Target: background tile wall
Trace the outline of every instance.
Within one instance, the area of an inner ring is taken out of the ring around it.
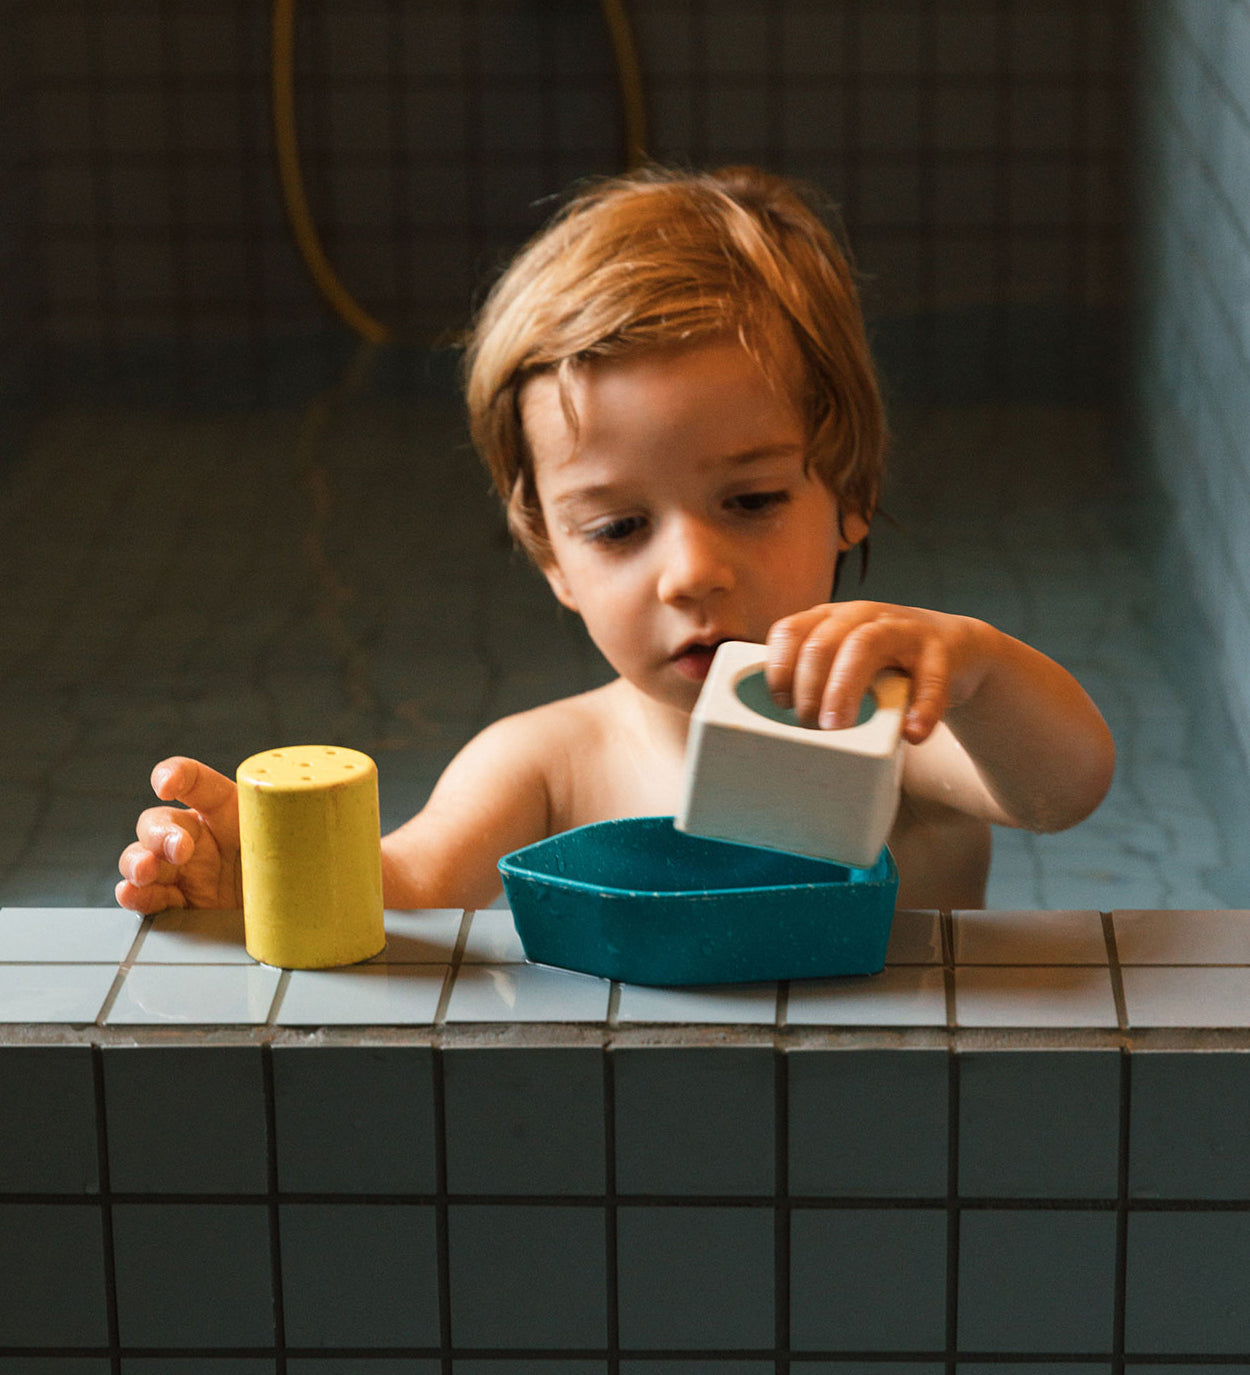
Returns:
[[[40,274],[32,270],[37,231],[37,175],[30,73],[22,21],[24,8],[19,0],[1,0],[0,7],[0,123],[0,463],[20,448],[34,407],[41,338],[46,319]]]
[[[1136,373],[1137,457],[1151,472],[1158,491],[1143,525],[1156,556],[1163,591],[1187,580],[1205,617],[1203,651],[1195,656],[1184,608],[1172,608],[1170,640],[1201,694],[1226,699],[1243,751],[1250,745],[1250,696],[1243,667],[1250,659],[1250,549],[1244,516],[1250,499],[1250,151],[1250,7],[1242,0],[1212,6],[1193,0],[1139,4],[1143,32],[1139,219],[1141,226]]]
[[[754,161],[808,178],[841,205],[877,317],[894,319],[881,347],[914,389],[1083,389],[1122,283],[1128,0],[767,0],[766,4],[631,0],[654,158],[679,164]],[[269,109],[269,7],[242,0],[125,0],[103,8],[86,0],[9,3],[22,32],[38,141],[37,272],[50,297],[43,327],[57,348],[59,391],[170,394],[202,400],[275,391],[310,365],[337,363],[336,336],[291,243],[275,175]],[[305,0],[297,12],[298,137],[313,214],[337,271],[365,308],[423,349],[464,325],[468,301],[497,263],[541,222],[570,182],[620,167],[623,135],[611,46],[597,3],[537,5],[525,0]]]
[[[697,1370],[863,1372],[1005,1368],[1052,1372],[1250,1360],[1250,1174],[1244,1142],[1250,1059],[1243,1051],[1025,1048],[658,1046],[317,1045],[0,1046],[0,1087],[9,1117],[0,1152],[0,1371],[124,1370],[454,1372]],[[864,1112],[864,1095],[887,1104],[914,1093],[919,1112]]]
[[[598,682],[604,668],[541,588],[519,578],[455,414],[445,340],[464,323],[472,293],[574,179],[620,166],[620,116],[609,44],[594,0],[302,0],[298,7],[298,125],[310,200],[332,261],[360,301],[400,332],[361,387],[340,384],[355,341],[320,303],[294,250],[277,187],[269,113],[269,5],[245,0],[0,0],[0,260],[13,264],[0,283],[0,716],[0,895],[7,901],[105,901],[153,760],[177,749],[226,767],[279,739],[338,737],[384,755],[384,822],[410,816],[455,748],[495,715]],[[842,207],[895,405],[899,475],[888,508],[907,530],[879,529],[867,594],[986,616],[1073,666],[1113,723],[1122,761],[1115,791],[1096,819],[1068,836],[1001,835],[992,906],[1239,906],[1247,902],[1245,754],[1223,712],[1247,621],[1233,512],[1244,497],[1237,409],[1244,369],[1231,346],[1245,261],[1237,251],[1238,56],[1245,1],[956,0],[630,0],[655,156],[682,164],[749,158],[807,177]],[[1155,339],[1140,369],[1147,438],[1127,456],[1194,454],[1174,480],[1182,533],[1165,544],[1157,589],[1112,522],[1123,514],[1134,540],[1169,527],[1166,509],[1134,518],[1106,454],[1126,428],[1113,400],[1138,28],[1147,36],[1148,285]],[[1168,682],[1143,613],[1162,592],[1178,593],[1165,638],[1188,696]],[[300,514],[299,536],[280,547],[263,534],[278,505]],[[1194,563],[1213,632],[1194,611],[1176,569]],[[32,377],[42,403],[31,443],[19,443]],[[1221,194],[1197,218],[1192,180]],[[907,400],[938,403],[917,421]]]

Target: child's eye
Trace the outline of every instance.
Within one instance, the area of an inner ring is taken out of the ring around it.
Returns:
[[[635,515],[614,519],[588,529],[585,536],[589,542],[608,546],[618,545],[626,542],[639,533],[646,525],[645,517]]]
[[[750,515],[766,513],[788,502],[790,498],[790,493],[784,489],[774,491],[754,491],[742,493],[730,499],[726,504],[733,509]]]

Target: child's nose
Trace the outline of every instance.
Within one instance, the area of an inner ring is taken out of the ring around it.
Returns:
[[[702,600],[713,594],[731,589],[734,583],[733,565],[722,536],[705,522],[694,519],[682,519],[674,522],[667,540],[663,541],[663,561],[658,584],[658,594],[661,601],[672,604]]]

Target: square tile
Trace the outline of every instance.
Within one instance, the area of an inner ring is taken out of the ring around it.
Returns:
[[[526,958],[522,944],[516,931],[511,910],[506,908],[479,909],[473,913],[462,955],[462,963],[477,964],[495,964],[524,963]]]
[[[606,1018],[611,985],[607,980],[544,966],[520,964],[466,966],[463,962],[458,970],[446,1014],[446,1022],[601,1022]]]
[[[99,1187],[95,1084],[91,1049],[83,1046],[0,1046],[0,1114],[4,1123],[0,1135],[0,1193],[95,1193]]]
[[[107,1357],[0,1357],[0,1375],[112,1375],[112,1361]],[[255,1375],[270,1375],[270,1369],[266,1368],[262,1373],[258,1371]],[[233,1372],[222,1372],[222,1375],[233,1375]],[[160,1375],[159,1371],[153,1370],[152,1375]],[[251,1372],[241,1372],[241,1375],[251,1375]],[[127,1375],[124,1367],[122,1375]]]
[[[432,1193],[436,1190],[433,1055],[429,1047],[315,1046],[276,1046],[272,1048],[278,1186],[284,1193]]]
[[[1100,914],[1095,911],[958,911],[953,913],[954,957],[956,965],[1005,965],[1009,966],[1107,964],[1108,956]]]
[[[770,1195],[776,1186],[775,1059],[772,1049],[715,1047],[622,1049],[611,1051],[615,1100],[616,1188],[620,1194],[685,1195]]]
[[[434,1207],[344,1203],[326,1204],[284,1204],[280,1211],[283,1301],[286,1341],[296,1347],[367,1347],[437,1346],[440,1340],[438,1264]]]
[[[940,917],[936,911],[900,909],[893,914],[885,965],[942,964],[943,958]]]
[[[1250,1021],[1250,968],[1228,967],[1188,967],[1138,966],[1123,968],[1122,975],[1128,1024],[1132,1027],[1245,1027]]]
[[[452,1343],[460,1348],[602,1348],[607,1342],[606,1230],[602,1206],[452,1204],[448,1211]]]
[[[0,1023],[63,1023],[85,1025],[95,1021],[117,976],[117,966],[100,964],[16,964],[0,966]]]
[[[1127,910],[1113,912],[1112,917],[1119,960],[1122,965],[1250,965],[1250,911],[1173,911]]]
[[[619,1363],[620,1375],[773,1375],[777,1368],[775,1361],[687,1357],[677,1360],[634,1360],[622,1359]],[[904,1375],[918,1375],[917,1371],[911,1370]],[[843,1375],[859,1375],[848,1370]],[[534,1375],[550,1375],[547,1370]],[[940,1369],[933,1375],[941,1375]]]
[[[154,916],[135,957],[135,964],[167,963],[174,964],[255,964],[246,949],[243,914],[240,909],[177,909]]]
[[[253,1046],[177,1047],[107,1047],[102,1053],[111,1188],[122,1193],[266,1193],[268,1186],[266,1107],[261,1049]]]
[[[1021,1361],[976,1361],[958,1362],[955,1367],[959,1375],[1113,1375],[1114,1369],[1110,1360],[1104,1362],[1090,1361]],[[1151,1375],[1178,1375],[1167,1367],[1150,1367]],[[1196,1367],[1191,1375],[1210,1375],[1208,1367]]]
[[[286,1364],[287,1375],[442,1375],[443,1369],[441,1359],[404,1357],[384,1358],[334,1356],[301,1358],[287,1356]],[[491,1362],[489,1375],[511,1375],[514,1366],[509,1362]],[[455,1375],[463,1375],[477,1363],[455,1361]],[[198,1368],[186,1371],[185,1375],[217,1375],[216,1367],[204,1372]],[[274,1367],[266,1363],[255,1375],[273,1375]],[[232,1369],[225,1368],[219,1375],[236,1375]],[[238,1375],[251,1375],[250,1371],[239,1370]],[[600,1375],[600,1368],[593,1368],[593,1375]],[[132,1375],[128,1369],[123,1369],[123,1375]],[[144,1371],[136,1371],[133,1375],[144,1375]],[[165,1375],[162,1370],[151,1375]],[[568,1375],[581,1375],[575,1370]],[[180,1369],[175,1375],[184,1375]]]
[[[771,983],[681,988],[668,988],[621,984],[616,1020],[622,1023],[711,1024],[744,1024],[773,1026],[776,1020],[777,985]]]
[[[448,972],[447,966],[416,964],[361,964],[343,968],[292,971],[274,1018],[275,1024],[285,1026],[314,1025],[429,1025],[433,1024]]]
[[[1236,1053],[1135,1052],[1129,1059],[1132,1080],[1129,1164],[1129,1191],[1135,1198],[1250,1199],[1250,1087],[1250,1054]]]
[[[943,1362],[853,1360],[806,1361],[800,1366],[792,1364],[791,1371],[805,1375],[946,1375],[947,1368]],[[1090,1367],[1083,1367],[1070,1371],[1062,1371],[1062,1375],[1111,1375],[1110,1370],[1091,1372]],[[1007,1371],[1000,1368],[986,1367],[996,1375],[1018,1375],[1015,1370]],[[968,1375],[968,1366],[956,1366],[961,1375]],[[1027,1375],[1047,1375],[1047,1371],[1036,1371]],[[978,1363],[977,1370],[983,1369]]]
[[[791,1216],[791,1341],[796,1350],[840,1349],[859,1352],[940,1350],[945,1347],[947,1222],[945,1209],[796,1209]]]
[[[815,1025],[840,1026],[945,1026],[947,1021],[945,975],[942,968],[914,965],[888,966],[878,974],[869,976],[797,981],[790,984],[785,1017],[786,1026]]]
[[[959,1059],[959,1192],[966,1197],[1115,1198],[1118,1192],[1120,1054],[1114,1051],[995,1051],[961,1053]]]
[[[960,1224],[958,1345],[962,1350],[1006,1352],[1110,1352],[1114,1338],[1116,1219],[1114,1213],[1064,1210],[1003,1210],[963,1210]]]
[[[1060,967],[1031,966],[1023,968],[985,966],[956,968],[955,975],[957,1025],[965,1027],[1075,1027],[1116,1028],[1118,1024],[1108,968],[1072,966]]]
[[[260,1357],[193,1357],[132,1355],[123,1357],[121,1363],[121,1375],[275,1375],[275,1363],[273,1359]],[[311,1375],[346,1375],[346,1369],[336,1362],[330,1366],[321,1360],[314,1360],[304,1367],[302,1362],[287,1362],[288,1370],[303,1368]],[[393,1375],[408,1375],[408,1370],[396,1370]],[[376,1375],[392,1375],[384,1369]],[[373,1375],[372,1371],[364,1371],[361,1375]]]
[[[136,965],[130,969],[106,1020],[106,1025],[264,1025],[267,1020],[282,971],[265,966],[203,965]]]
[[[1161,1211],[1129,1214],[1125,1306],[1125,1346],[1128,1354],[1162,1354],[1243,1355],[1250,1350],[1250,1305],[1245,1301],[1250,1288],[1250,1212],[1187,1211]]]
[[[448,1188],[452,1193],[557,1195],[574,1194],[604,1194],[606,1161],[603,1052],[596,1048],[527,1049],[529,1048],[451,1048],[442,1052]]]
[[[371,963],[405,964],[409,963],[450,965],[466,914],[458,909],[423,909],[399,911],[387,909],[383,915],[387,942],[384,950],[372,959]]]
[[[945,1050],[794,1050],[787,1055],[789,1116],[789,1193],[801,1197],[945,1196],[947,1192],[949,1059]]]
[[[120,1343],[126,1346],[192,1347],[270,1346],[274,1340],[268,1207],[264,1202],[253,1204],[114,1204],[112,1212]]]
[[[0,961],[44,963],[119,963],[126,958],[141,930],[142,918],[119,908],[32,908],[6,907],[0,910]]]
[[[4,1275],[4,1301],[0,1305],[0,1346],[32,1347],[105,1346],[109,1343],[101,1211],[96,1204],[0,1204],[0,1275]]]
[[[557,1366],[549,1359],[518,1358],[456,1359],[453,1364],[454,1375],[610,1375],[607,1359],[595,1360],[572,1359],[559,1361]],[[396,1370],[393,1375],[410,1375],[406,1365],[402,1371]],[[441,1375],[441,1366],[432,1371],[428,1375]],[[413,1370],[411,1375],[425,1375],[425,1371]],[[383,1370],[376,1375],[392,1375],[391,1371]],[[372,1371],[362,1371],[358,1375],[372,1375]],[[622,1362],[620,1367],[623,1372],[627,1363]],[[315,1375],[310,1370],[307,1375]],[[732,1371],[724,1375],[733,1375]]]
[[[710,1206],[666,1207],[621,1206],[617,1214],[618,1288],[620,1342],[624,1348],[713,1350],[772,1346],[774,1341],[775,1223],[772,1208],[730,1208]]]

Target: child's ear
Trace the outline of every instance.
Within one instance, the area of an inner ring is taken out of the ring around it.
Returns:
[[[556,561],[552,558],[540,565],[541,570],[551,589],[559,602],[567,609],[575,613],[579,611],[577,603]]]
[[[845,552],[861,543],[869,533],[869,521],[859,513],[849,512],[839,512],[838,524],[839,530],[839,552]]]

